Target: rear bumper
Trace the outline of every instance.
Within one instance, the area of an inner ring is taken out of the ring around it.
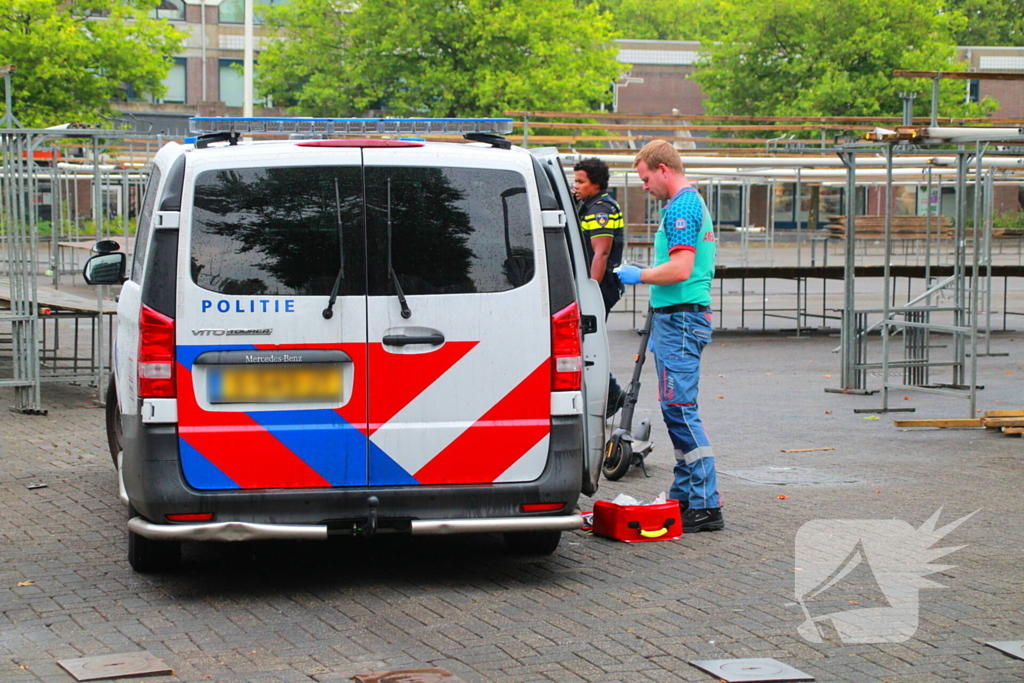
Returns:
[[[553,417],[547,466],[537,480],[476,485],[369,486],[361,487],[221,490],[195,490],[185,481],[179,459],[179,441],[175,425],[144,425],[140,420],[123,419],[125,446],[120,471],[124,496],[139,517],[132,531],[150,539],[148,534],[173,533],[202,539],[211,534],[219,538],[313,538],[365,528],[370,518],[370,498],[376,498],[375,511],[378,533],[397,532],[423,534],[437,534],[542,529],[554,518],[570,518],[581,491],[583,474],[583,436],[581,415]],[[210,522],[184,523],[167,521],[167,515],[213,513]],[[563,506],[543,513],[525,512],[523,505],[556,504]],[[578,521],[566,522],[562,529],[579,527]]]
[[[326,540],[329,535],[328,525],[303,525],[267,524],[244,522],[221,522],[182,524],[154,524],[135,516],[128,523],[129,530],[141,536],[154,540],[203,541],[303,540]],[[561,531],[579,528],[583,522],[581,514],[525,518],[460,519],[436,520],[412,520],[410,532],[414,535],[442,535],[466,533],[510,532],[527,531]]]

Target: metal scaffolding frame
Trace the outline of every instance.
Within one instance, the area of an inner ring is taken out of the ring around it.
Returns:
[[[115,176],[125,189],[132,180],[128,170],[103,169],[98,162],[107,143],[134,134],[130,131],[90,128],[24,129],[11,111],[9,71],[5,76],[7,110],[0,122],[0,235],[4,272],[0,282],[5,288],[9,309],[0,309],[0,323],[10,324],[10,344],[11,377],[0,379],[0,386],[12,386],[15,393],[13,411],[29,414],[47,414],[41,403],[41,383],[45,381],[86,381],[102,386],[108,373],[113,311],[104,311],[105,287],[97,290],[95,307],[71,303],[71,297],[59,296],[51,303],[40,301],[39,275],[52,275],[54,288],[58,287],[62,270],[59,248],[64,222],[61,211],[69,194],[69,176],[81,176],[77,169],[72,175],[58,168],[58,142],[74,138],[92,153],[91,171],[92,219],[97,238],[110,237],[110,222],[103,214],[103,190]],[[42,258],[38,216],[33,204],[43,181],[49,181],[56,211],[49,254]],[[70,357],[60,350],[61,322],[71,319],[73,343]],[[121,211],[123,237],[128,235],[127,211]],[[53,168],[38,167],[35,160],[47,156]],[[82,340],[82,321],[88,323],[89,342]]]
[[[867,377],[871,369],[880,370],[882,406],[855,412],[912,412],[913,408],[900,408],[890,405],[891,390],[910,390],[957,397],[969,401],[968,416],[974,417],[977,399],[977,358],[990,354],[992,283],[992,232],[994,168],[985,166],[985,156],[992,142],[1024,140],[1024,130],[991,132],[928,129],[927,136],[915,139],[916,145],[956,145],[956,216],[952,255],[953,274],[934,283],[931,278],[932,257],[931,244],[931,194],[932,172],[928,170],[929,207],[926,216],[926,291],[896,306],[890,270],[893,253],[893,158],[909,149],[896,135],[881,146],[856,144],[837,151],[847,170],[847,196],[846,261],[844,271],[844,302],[841,335],[841,387],[825,391],[860,394],[878,393],[867,388]],[[886,158],[886,190],[882,308],[856,308],[855,258],[856,216],[852,203],[856,182],[857,154],[864,151],[881,152]],[[936,335],[950,335],[952,357],[946,360],[934,360],[932,350],[941,346],[933,343]],[[869,334],[877,329],[881,338],[881,361],[869,361],[867,346]],[[933,383],[930,371],[944,367],[951,371],[950,382]],[[895,335],[903,336],[903,359],[893,359]],[[968,232],[968,183],[975,184]],[[934,301],[944,296],[952,297],[951,306],[937,306]],[[902,371],[902,381],[891,381],[891,369]],[[979,325],[982,309],[985,314],[984,328]],[[981,352],[979,341],[985,339],[985,350]]]
[[[763,240],[766,267],[750,266],[751,278],[762,279],[762,295],[766,296],[765,278],[795,279],[797,304],[776,317],[795,319],[798,335],[810,318],[837,319],[842,325],[841,388],[846,393],[876,393],[867,389],[868,375],[881,368],[883,377],[883,408],[888,410],[888,391],[904,387],[968,396],[974,406],[975,359],[991,349],[980,344],[991,328],[992,272],[992,187],[1007,179],[996,174],[1000,168],[1017,169],[1013,180],[1018,183],[1024,158],[1000,159],[988,149],[988,141],[1008,138],[1006,129],[980,137],[979,129],[928,129],[916,148],[904,147],[903,130],[896,139],[819,149],[813,157],[684,155],[689,178],[707,186],[720,215],[723,186],[738,185],[748,190],[741,193],[742,213],[749,225],[751,218],[750,187],[767,187],[763,235],[740,232],[742,259],[762,257],[750,245]],[[78,363],[78,324],[72,358],[47,347],[47,339],[58,340],[59,326],[48,336],[46,321],[56,319],[40,314],[38,278],[41,270],[56,290],[61,284],[61,276],[78,272],[78,262],[68,263],[60,242],[81,242],[83,217],[68,208],[89,180],[92,219],[99,238],[118,233],[128,241],[127,196],[141,191],[146,175],[132,153],[130,162],[104,165],[103,156],[112,140],[145,143],[144,163],[162,143],[161,136],[144,136],[128,130],[25,130],[10,114],[0,121],[2,143],[0,193],[3,203],[2,237],[11,290],[11,312],[0,319],[12,322],[12,356],[16,359],[15,378],[0,383],[16,386],[18,410],[38,411],[40,381],[74,378],[102,383],[106,373],[110,325],[94,324],[103,318],[103,292],[98,292],[95,309],[77,312],[76,321],[93,319],[90,362]],[[890,269],[896,243],[891,228],[894,182],[909,183],[943,189],[944,173],[954,173],[957,202],[956,240],[943,240],[932,210],[928,210],[923,251],[926,292],[913,297],[908,279],[907,302],[897,307],[895,282]],[[844,303],[832,316],[825,313],[825,283],[829,278],[840,279],[839,267],[828,267],[826,245],[822,266],[817,265],[814,236],[803,229],[799,213],[800,189],[809,184],[830,184],[845,181],[849,228],[845,236]],[[858,309],[854,275],[859,267],[855,229],[859,186],[879,184],[883,173],[887,202],[883,273],[876,265],[874,275],[883,275],[883,306],[875,309]],[[797,268],[775,267],[773,185],[796,182]],[[49,181],[53,192],[53,238],[48,251],[40,247],[36,214],[28,204],[41,182]],[[613,165],[613,181],[621,186],[639,185],[631,168],[633,155],[594,154]],[[83,164],[70,164],[57,158],[58,141],[76,137],[85,151]],[[968,181],[974,181],[974,225],[986,225],[977,244],[966,239]],[[933,360],[933,336],[952,334],[954,361]],[[822,314],[809,313],[807,278],[822,277]],[[117,192],[123,202],[117,223],[104,214],[104,194]],[[932,369],[951,366],[955,377],[945,386],[929,387]],[[882,337],[882,361],[868,362],[868,340],[875,331]],[[36,167],[32,161],[40,151],[50,151],[50,168]],[[920,151],[929,144],[959,144],[958,150]],[[812,238],[810,266],[803,264],[803,238]],[[904,358],[895,360],[894,337],[903,339]],[[903,370],[903,383],[890,382],[889,369]],[[953,274],[946,277],[949,267],[933,272],[947,257],[953,260]],[[53,370],[58,363],[72,359],[71,369]],[[969,141],[951,138],[949,133],[974,135]]]

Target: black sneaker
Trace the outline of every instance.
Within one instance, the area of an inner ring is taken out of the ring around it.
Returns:
[[[625,397],[625,392],[620,390],[619,392],[613,395],[609,395],[606,407],[606,419],[610,418],[624,405]]]
[[[688,509],[682,514],[684,533],[693,533],[703,531],[712,531],[724,529],[724,521],[720,508],[710,508],[706,509]]]

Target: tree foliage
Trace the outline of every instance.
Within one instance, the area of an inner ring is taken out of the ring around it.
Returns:
[[[1024,46],[1024,0],[947,0],[947,8],[961,12],[967,20],[963,28],[956,35],[957,44],[964,46]]]
[[[901,92],[917,91],[916,112],[920,116],[930,111],[930,82],[892,78],[895,69],[961,71],[967,66],[956,61],[955,35],[964,28],[965,19],[960,13],[943,11],[942,0],[835,0],[827,4],[816,0],[776,0],[751,11],[749,4],[726,0],[719,4],[723,29],[719,42],[707,45],[702,69],[694,76],[704,89],[706,111],[715,114],[794,116],[865,116],[898,115],[902,112]],[[995,103],[963,104],[963,83],[941,82],[939,113],[944,116],[976,116],[995,109]]]
[[[363,0],[357,4],[345,4],[332,0],[296,0],[269,13],[268,23],[284,40],[274,41],[261,56],[257,88],[297,114],[327,116],[360,115],[371,109],[402,116],[493,116],[510,109],[589,110],[610,99],[610,86],[619,74],[612,17],[593,4],[574,5],[573,0]]]
[[[612,0],[608,5],[624,38],[642,40],[705,41],[716,39],[720,28],[716,0]]]
[[[13,113],[25,127],[42,127],[71,122],[97,123],[99,116],[111,113],[111,99],[123,97],[125,83],[132,83],[137,92],[159,95],[165,90],[162,82],[171,67],[170,58],[179,51],[184,35],[164,20],[149,19],[148,11],[156,6],[157,0],[70,0],[3,0],[0,4],[0,64],[14,64],[17,70],[11,77]]]

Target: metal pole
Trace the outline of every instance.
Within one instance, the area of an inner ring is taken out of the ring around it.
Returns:
[[[890,292],[891,288],[890,273],[892,254],[893,171],[893,144],[891,143],[885,148],[885,156],[887,163],[886,186],[886,199],[884,233],[883,297],[883,323],[881,327],[882,345],[882,411],[888,411],[889,377],[889,323],[891,312]]]
[[[801,173],[802,169],[797,168],[796,173],[796,181],[795,190],[794,209],[796,224],[797,248],[797,268],[801,267],[802,263],[802,223],[801,214],[802,192],[802,182]]]
[[[986,177],[985,190],[985,215],[984,219],[985,231],[984,265],[985,275],[985,286],[986,300],[985,304],[986,316],[985,328],[986,332],[986,348],[985,355],[993,355],[991,349],[992,317],[992,236],[994,205],[994,181],[995,169],[990,169]]]
[[[958,327],[966,327],[967,298],[966,290],[966,198],[967,152],[962,149],[958,149],[956,188],[956,217],[954,267],[954,325]],[[962,333],[954,333],[954,348],[953,385],[963,385],[965,381],[964,372],[964,364],[966,357],[965,341]]]
[[[253,77],[254,73],[253,56],[253,31],[254,15],[253,0],[244,0],[244,40],[243,63],[243,117],[253,117]]]
[[[13,113],[11,75],[17,68],[13,65],[7,65],[5,66],[0,66],[0,73],[4,75],[5,89],[5,111],[4,115],[0,120],[0,128],[22,128],[20,123]]]
[[[979,287],[982,280],[979,271],[979,246],[983,240],[979,240],[979,235],[985,228],[982,224],[981,201],[983,174],[982,158],[989,143],[977,142],[975,156],[975,190],[973,210],[972,259],[970,303],[970,340],[971,354],[969,382],[969,398],[970,406],[968,416],[974,418],[976,406],[979,308],[980,301],[979,292]]]
[[[208,101],[207,92],[207,44],[206,21],[206,0],[201,0],[200,5],[201,23],[201,66],[202,78],[201,76],[202,88],[201,93],[203,102]],[[189,99],[186,91],[186,101]]]
[[[926,168],[926,219],[925,223],[926,231],[925,256],[925,286],[927,290],[931,284],[930,277],[931,261],[932,217],[933,178],[932,167]],[[941,233],[941,216],[938,221],[939,229]],[[926,305],[930,305],[931,301],[929,297]],[[938,198],[941,202],[941,193]]]
[[[60,229],[63,217],[62,192],[58,166],[59,160],[58,150],[54,149],[51,154],[51,171],[50,175],[51,197],[51,230],[50,257],[51,281],[54,288],[58,290],[60,282],[60,274],[59,251]]]
[[[844,308],[841,331],[842,350],[841,355],[841,384],[843,390],[866,388],[857,386],[855,367],[856,340],[857,332],[855,328],[855,224],[856,202],[856,152],[840,152],[840,157],[847,168],[846,198],[846,227],[844,277]]]

